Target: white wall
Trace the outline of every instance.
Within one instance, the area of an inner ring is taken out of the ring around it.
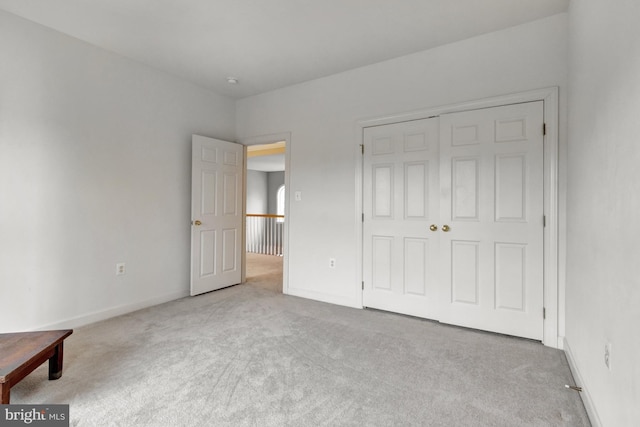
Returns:
[[[289,234],[289,293],[321,300],[358,307],[360,293],[356,231],[359,224],[356,209],[356,163],[358,156],[357,120],[552,86],[559,86],[561,95],[561,126],[564,122],[567,52],[567,14],[561,14],[546,19],[328,77],[241,100],[237,104],[237,132],[241,138],[291,131],[290,155],[291,159],[289,195],[298,190],[302,192],[302,201],[290,201]],[[329,257],[337,258],[336,269],[328,269]],[[564,151],[565,134],[562,126],[561,143]]]
[[[247,205],[246,212],[250,214],[264,214],[268,213],[268,172],[249,170],[247,172]]]
[[[268,172],[268,214],[277,214],[277,194],[278,190],[285,182],[285,171],[278,171],[274,172]]]
[[[185,295],[189,287],[190,215],[190,150],[192,133],[232,140],[235,133],[234,102],[168,75],[0,11],[0,229],[0,332],[31,329],[63,324],[75,325]],[[115,263],[126,262],[127,274],[115,277]]]
[[[567,233],[566,343],[581,381],[593,421],[604,426],[625,426],[640,425],[640,309],[640,139],[637,134],[640,126],[640,4],[635,0],[618,0],[612,1],[582,0],[572,2],[570,9],[570,40],[569,155]],[[611,372],[605,367],[603,354],[606,342],[612,342]]]

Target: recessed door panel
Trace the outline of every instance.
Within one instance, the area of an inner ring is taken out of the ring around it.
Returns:
[[[527,125],[525,116],[520,118],[500,119],[495,121],[495,142],[499,143],[503,142],[522,141],[527,139],[527,133],[526,135]]]
[[[495,269],[496,275],[495,282],[496,308],[520,311],[524,311],[526,307],[525,297],[526,293],[526,245],[509,243],[495,243]]]
[[[217,152],[218,152],[217,148],[213,147],[210,147],[204,146],[202,147],[201,148],[201,160],[202,162],[211,163],[217,163]]]
[[[391,291],[392,287],[392,267],[393,237],[383,236],[374,236],[372,243],[373,262],[372,267],[373,287],[378,290],[384,290]]]
[[[382,164],[373,167],[373,215],[378,218],[392,218],[393,214],[394,166],[389,164]]]
[[[224,182],[223,187],[224,196],[223,194],[224,206],[224,215],[235,215],[239,214],[239,196],[240,192],[238,187],[239,175],[238,173],[224,173],[223,178]]]
[[[496,221],[526,221],[526,214],[527,210],[526,205],[527,179],[526,167],[527,161],[526,154],[508,154],[506,155],[497,155],[495,161],[495,202]]]
[[[394,141],[393,137],[389,136],[377,136],[372,139],[371,146],[371,151],[373,156],[378,156],[392,154],[394,153]]]
[[[479,167],[477,158],[454,158],[452,161],[453,219],[456,220],[478,220],[478,204],[479,198],[478,177]]]
[[[404,242],[404,287],[405,293],[425,297],[427,292],[427,286],[432,285],[429,281],[429,277],[427,273],[429,268],[429,243],[428,239],[420,238],[406,238]]]
[[[238,251],[236,246],[239,241],[237,234],[238,234],[238,229],[227,229],[223,231],[222,264],[222,268],[223,272],[227,273],[238,269],[238,259],[237,255]]]
[[[420,151],[424,151],[429,149],[428,136],[423,132],[416,133],[406,133],[404,136],[404,151],[407,152]]]
[[[427,220],[429,193],[429,184],[428,161],[423,162],[412,162],[404,164],[404,201],[406,218],[409,219]]]
[[[216,230],[208,230],[200,233],[200,246],[201,250],[200,277],[203,278],[207,276],[214,275],[216,271]]]
[[[478,298],[479,273],[479,242],[459,241],[451,241],[451,268],[452,274],[451,278],[452,302],[477,305],[479,301]]]
[[[459,146],[472,145],[479,144],[479,126],[474,124],[469,125],[461,124],[457,124],[451,127],[451,146]]]
[[[227,165],[231,166],[235,166],[239,165],[239,161],[241,157],[242,153],[237,152],[234,150],[225,150],[224,153],[224,164]]]
[[[202,185],[200,197],[201,215],[214,215],[216,214],[217,188],[216,171],[202,171],[201,178],[201,185]]]

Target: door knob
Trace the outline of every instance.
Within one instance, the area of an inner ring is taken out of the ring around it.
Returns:
[[[198,226],[202,225],[202,222],[200,220],[196,220],[192,223],[196,226]]]
[[[437,225],[433,224],[431,225],[430,225],[429,229],[432,231],[437,231],[438,228]]]
[[[450,227],[447,225],[443,225],[442,227],[442,231],[445,232],[446,232],[450,231]]]

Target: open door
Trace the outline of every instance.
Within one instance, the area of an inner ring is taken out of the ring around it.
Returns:
[[[237,284],[242,281],[243,203],[244,149],[242,145],[201,136],[193,135],[192,140],[192,207],[191,260],[191,280],[190,291],[192,296]]]

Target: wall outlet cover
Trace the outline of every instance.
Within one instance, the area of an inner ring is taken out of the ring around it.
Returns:
[[[116,266],[116,275],[124,275],[126,272],[125,263],[117,263]]]

